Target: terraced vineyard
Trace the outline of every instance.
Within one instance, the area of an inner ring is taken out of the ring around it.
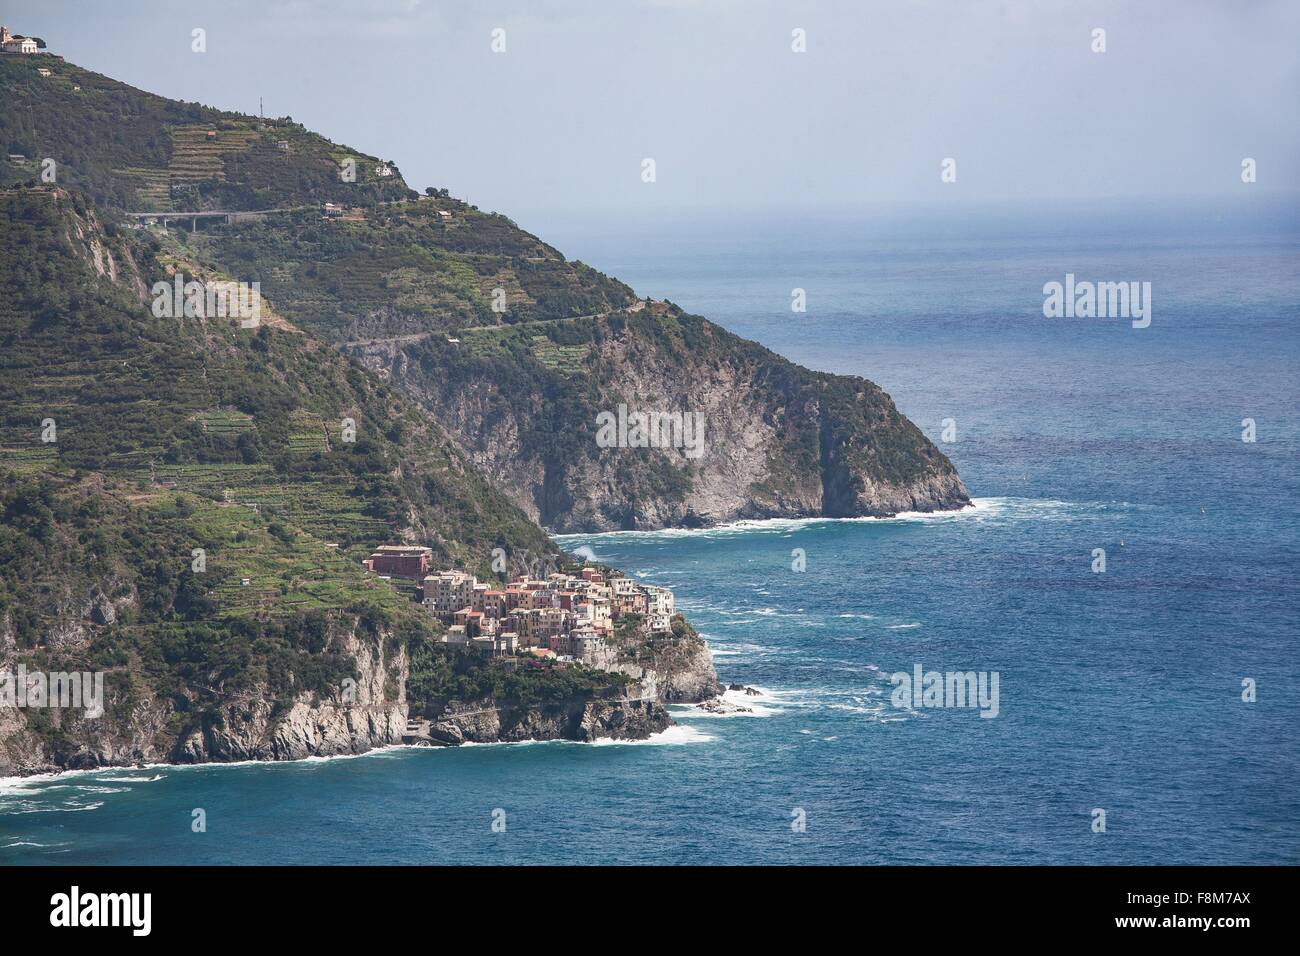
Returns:
[[[264,135],[251,127],[217,128],[217,124],[196,124],[171,128],[169,132],[170,146],[170,159],[166,167],[129,166],[115,169],[114,174],[133,188],[137,204],[135,212],[162,212],[201,208],[202,202],[195,188],[199,183],[226,182],[225,158],[230,154],[245,152]]]
[[[197,419],[201,424],[205,432],[218,435],[237,435],[255,428],[252,416],[236,411],[210,411],[198,414]]]
[[[164,212],[183,210],[244,211],[333,202],[345,205],[369,205],[408,197],[410,191],[394,167],[387,177],[377,175],[380,161],[310,133],[289,119],[260,118],[164,99],[66,62],[54,64],[55,76],[40,77],[35,57],[0,56],[0,86],[4,91],[4,109],[0,110],[0,133],[10,152],[59,160],[59,184],[85,190],[105,211]],[[36,181],[37,167],[0,163],[0,184]],[[356,160],[356,182],[344,182],[339,175],[340,163],[349,158]]]
[[[291,431],[289,435],[289,444],[292,451],[301,454],[327,454],[331,448],[330,439],[324,421],[318,416],[299,411],[291,418]]]
[[[547,368],[567,375],[581,373],[584,369],[584,365],[590,353],[590,346],[585,344],[565,345],[557,344],[545,335],[533,335],[531,351],[534,357]]]
[[[197,241],[206,256],[227,270],[260,279],[263,291],[294,324],[348,341],[427,332],[449,332],[476,326],[494,326],[601,313],[633,303],[632,290],[582,264],[569,262],[539,241],[508,226],[503,217],[486,215],[451,199],[395,203],[366,210],[363,222],[321,221],[317,215],[240,225],[239,229],[199,236]],[[506,312],[493,311],[496,289],[505,291]],[[454,211],[454,227],[444,222],[441,212]]]
[[[385,583],[366,573],[355,559],[311,536],[300,534],[276,536],[267,531],[257,515],[248,509],[195,500],[196,512],[189,518],[197,539],[205,548],[206,572],[215,583],[213,591],[226,615],[287,615],[308,610],[344,607],[361,600],[395,608],[410,604]]]
[[[21,475],[33,475],[58,466],[58,458],[54,448],[48,444],[33,444],[26,447],[0,447],[0,471],[8,470]]]
[[[253,142],[262,138],[262,134],[251,128],[216,128],[216,124],[175,127],[171,131],[172,156],[168,168],[171,185],[203,182],[211,180],[226,181],[225,158],[228,153],[246,151]]]
[[[417,411],[325,344],[271,324],[247,330],[234,320],[157,320],[132,283],[103,280],[94,270],[95,249],[111,250],[117,262],[126,262],[129,244],[143,275],[165,274],[170,252],[162,241],[139,245],[131,232],[109,237],[76,211],[73,196],[51,192],[16,190],[0,192],[0,407],[0,472],[61,477],[99,472],[146,495],[162,492],[195,496],[269,525],[276,523],[315,540],[318,547],[336,543],[354,562],[416,521],[416,536],[449,559],[469,565],[486,562],[495,543],[513,539],[532,549],[551,550],[545,536],[457,458],[451,440]],[[31,274],[5,267],[17,250],[34,246],[47,249],[63,285],[40,313],[17,307],[27,299]],[[57,444],[41,442],[43,420],[57,422]]]
[[[173,210],[170,186],[169,170],[162,168],[139,167],[129,167],[113,171],[115,174],[131,187],[134,192],[135,202],[133,211],[150,211],[165,212]]]

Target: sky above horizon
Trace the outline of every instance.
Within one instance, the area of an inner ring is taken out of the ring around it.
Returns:
[[[1076,2],[883,0],[877,3],[710,0],[539,0],[462,4],[426,0],[186,0],[149,0],[104,4],[49,0],[0,0],[0,21],[16,33],[39,36],[68,60],[161,95],[256,114],[261,96],[268,116],[289,116],[329,138],[394,161],[414,188],[434,185],[535,228],[584,214],[607,221],[715,210],[763,214],[825,214],[886,203],[1109,201],[1114,199],[1294,195],[1299,172],[1300,4],[1283,2]],[[1241,163],[1256,160],[1258,183],[1242,184]],[[206,30],[206,53],[192,52],[192,29]],[[956,182],[941,182],[942,162],[956,160]],[[806,31],[806,52],[792,52],[794,29]],[[1105,29],[1105,53],[1093,52],[1096,28]],[[655,160],[655,182],[642,181],[646,158]],[[505,52],[491,49],[496,28],[504,29]]]

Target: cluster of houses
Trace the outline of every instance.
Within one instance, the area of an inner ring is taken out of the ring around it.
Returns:
[[[473,574],[455,570],[429,571],[432,549],[417,546],[383,545],[363,563],[376,574],[419,580],[423,605],[448,626],[442,639],[449,644],[470,645],[503,657],[525,652],[604,667],[613,663],[615,653],[610,644],[616,621],[628,614],[638,615],[653,633],[670,632],[675,609],[674,593],[668,588],[646,585],[624,576],[607,575],[596,568],[584,568],[578,573],[555,572],[544,578],[517,578],[502,588],[478,581]]]

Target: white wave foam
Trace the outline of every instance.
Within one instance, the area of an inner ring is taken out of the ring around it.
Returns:
[[[750,694],[743,690],[725,690],[720,697],[726,703],[748,708],[748,712],[742,712],[731,714],[711,714],[706,711],[695,710],[692,716],[709,717],[767,717],[781,714],[787,706],[791,706],[780,693],[762,688],[750,686],[750,690],[756,691],[756,694]]]
[[[734,656],[748,654],[786,653],[790,648],[771,648],[752,643],[725,643],[721,642],[715,643],[710,642],[709,646],[710,652],[717,656]]]
[[[744,520],[705,528],[617,531],[594,534],[556,535],[553,539],[563,547],[569,542],[591,542],[606,539],[630,538],[647,540],[685,538],[717,538],[759,533],[784,535],[818,525],[880,522],[903,523],[922,523],[1003,518],[1060,519],[1114,507],[1125,508],[1137,507],[1128,503],[1072,502],[1054,499],[1036,499],[1004,496],[973,498],[971,505],[957,510],[933,512],[902,512],[890,517],[867,516],[840,518],[779,518]]]
[[[77,812],[92,811],[103,806],[104,802],[101,801],[82,805],[52,806],[41,806],[26,802],[19,804],[17,808],[5,807],[2,812],[6,815],[13,815],[33,813],[66,812]]]
[[[101,775],[95,780],[111,783],[144,783],[162,780],[171,772],[198,772],[237,767],[289,767],[323,761],[371,757],[390,750],[414,749],[410,745],[390,744],[360,753],[305,757],[291,760],[261,760],[217,761],[183,764],[147,763],[132,767],[110,768],[104,767],[82,770],[69,770],[18,777],[0,777],[0,796],[38,789],[42,793],[65,788],[86,789],[75,784],[74,778],[95,774]],[[121,776],[104,776],[115,774],[131,774],[149,770],[166,771],[147,777]],[[61,781],[52,785],[52,781]]]
[[[784,709],[774,696],[761,692],[757,695],[750,695],[743,691],[726,690],[719,696],[723,702],[744,709],[721,713],[705,710],[694,704],[670,705],[669,709],[675,718],[685,720],[708,719],[751,718],[769,717],[781,713]]]
[[[653,530],[615,531],[591,534],[554,535],[553,539],[563,548],[567,542],[589,542],[604,539],[631,538],[648,540],[699,537],[704,538],[730,536],[751,533],[766,533],[785,534],[821,524],[903,521],[941,520],[977,514],[982,508],[997,508],[996,503],[1018,499],[972,498],[972,504],[957,510],[938,512],[902,512],[890,517],[865,516],[840,518],[825,517],[750,519],[726,523],[704,528],[669,528]]]
[[[655,744],[672,745],[710,741],[714,738],[687,727],[675,725],[645,740],[630,741],[602,740],[589,743],[580,741],[560,740],[476,743],[467,742],[457,747],[433,747],[405,744],[392,744],[355,754],[316,755],[290,760],[248,760],[186,764],[147,764],[131,768],[120,768],[122,773],[152,769],[193,772],[255,767],[289,767],[324,763],[335,760],[390,757],[401,751],[451,751],[468,747],[522,746],[534,744],[570,744],[582,746]],[[104,774],[112,770],[101,767],[90,770],[76,770],[0,778],[0,795],[20,797],[25,793],[36,795],[59,789],[70,789],[101,794],[129,791],[129,787],[115,788],[61,783],[50,785],[52,781],[90,774]],[[0,814],[51,812],[73,812],[97,809],[103,805],[103,801],[79,806],[42,806],[26,801],[10,805],[0,804]],[[164,779],[165,773],[143,778],[125,777],[109,782],[152,782]]]
[[[609,739],[603,739],[592,742],[590,746],[643,746],[647,745],[676,746],[709,742],[715,740],[714,736],[704,733],[693,727],[682,724],[676,724],[655,735],[643,740],[626,741]]]
[[[716,738],[684,725],[676,724],[645,739],[637,740],[623,740],[604,738],[594,741],[578,741],[560,738],[544,740],[532,739],[517,741],[466,742],[457,747],[441,748],[432,748],[452,752],[459,749],[474,748],[511,748],[537,746],[567,746],[590,747],[654,745],[667,746],[708,742]]]

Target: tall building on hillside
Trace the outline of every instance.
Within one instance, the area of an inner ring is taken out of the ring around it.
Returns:
[[[449,570],[426,576],[423,580],[423,602],[433,613],[441,615],[453,615],[457,612],[467,608],[473,608],[475,588],[478,583],[473,575],[455,570]]]
[[[675,613],[675,601],[673,593],[670,589],[657,586],[644,586],[647,598],[649,622],[650,630],[655,631],[669,631],[671,624],[671,619]]]
[[[396,545],[381,545],[363,563],[367,569],[377,573],[422,581],[428,572],[433,552],[429,547]]]

